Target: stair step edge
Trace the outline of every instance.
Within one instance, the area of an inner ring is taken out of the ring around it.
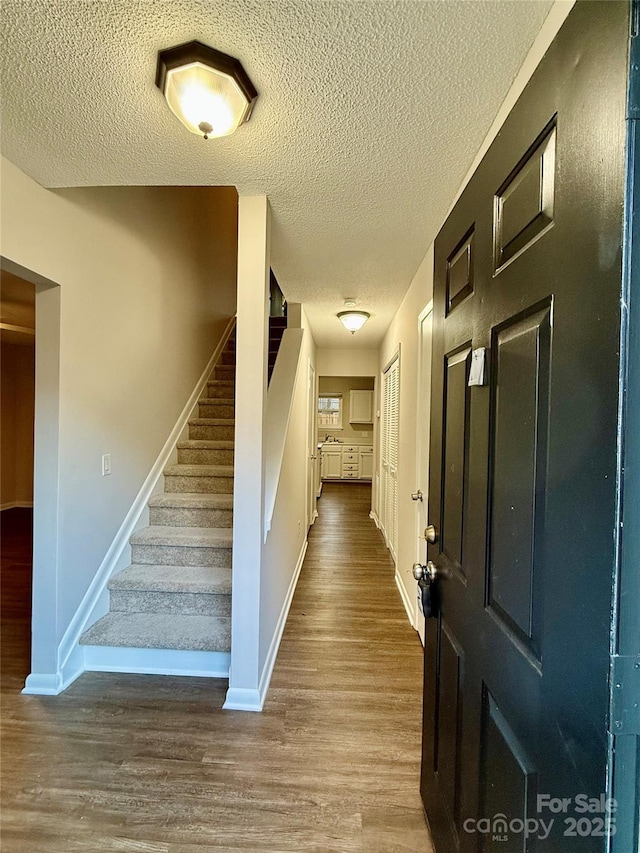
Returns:
[[[235,475],[233,466],[217,465],[203,465],[180,463],[167,466],[163,472],[165,476],[206,477],[227,477],[231,478]]]
[[[131,545],[152,545],[197,548],[203,547],[225,549],[232,547],[232,528],[172,527],[168,526],[149,526],[135,532],[130,538]]]
[[[99,620],[82,635],[80,643],[84,645],[101,645],[137,648],[181,649],[188,650],[230,651],[230,617],[226,616],[139,613],[111,612]]]
[[[113,590],[154,592],[170,594],[189,593],[231,596],[231,568],[189,567],[168,565],[158,566],[142,564],[132,564],[108,580],[108,589]]]
[[[215,509],[233,509],[233,494],[227,494],[206,493],[188,492],[183,493],[175,492],[164,492],[153,496],[148,502],[148,506],[154,508],[174,508]]]

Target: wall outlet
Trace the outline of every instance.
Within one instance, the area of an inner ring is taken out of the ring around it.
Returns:
[[[111,459],[111,453],[102,455],[102,476],[106,476],[112,474]]]

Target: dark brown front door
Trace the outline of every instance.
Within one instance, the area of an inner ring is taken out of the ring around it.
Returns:
[[[430,516],[440,536],[427,555],[438,566],[439,617],[427,620],[422,795],[438,853],[453,851],[604,851],[607,839],[607,767],[609,759],[608,686],[612,585],[615,561],[618,377],[625,151],[625,115],[630,7],[623,2],[578,2],[438,236],[435,257]],[[469,385],[472,361],[482,362],[485,349],[485,385]]]

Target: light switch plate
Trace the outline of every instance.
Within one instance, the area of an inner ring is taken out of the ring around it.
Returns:
[[[110,475],[112,471],[111,466],[111,453],[102,455],[102,476]]]

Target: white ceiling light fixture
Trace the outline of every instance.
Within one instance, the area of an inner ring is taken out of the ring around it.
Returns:
[[[190,132],[201,136],[205,139],[230,135],[243,123],[249,120],[257,96],[257,92],[240,61],[197,41],[193,41],[159,52],[156,77],[156,84],[163,93],[171,110]]]
[[[349,311],[340,312],[337,316],[343,324],[347,330],[353,334],[360,329],[370,317],[369,313],[362,311],[349,310]]]

